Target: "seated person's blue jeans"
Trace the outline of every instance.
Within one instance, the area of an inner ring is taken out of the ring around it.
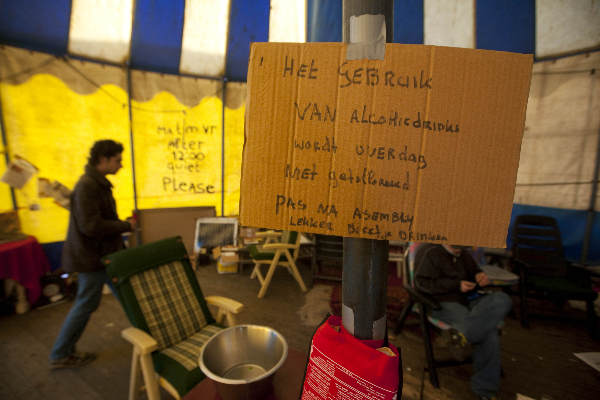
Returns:
[[[462,333],[473,346],[473,365],[474,373],[471,379],[471,388],[477,395],[490,397],[497,394],[500,386],[501,364],[501,355],[498,328],[512,307],[512,301],[508,295],[502,292],[492,292],[469,302],[468,306],[455,302],[441,302],[442,310],[431,310],[431,316],[445,322]]]

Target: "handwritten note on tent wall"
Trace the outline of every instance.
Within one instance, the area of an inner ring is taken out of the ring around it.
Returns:
[[[418,45],[387,44],[384,60],[345,60],[346,46],[340,43],[285,44],[276,43],[256,43],[252,45],[248,75],[249,94],[246,115],[246,140],[243,158],[240,215],[242,225],[363,238],[439,242],[504,248],[512,204],[532,68],[532,56],[501,52]]]

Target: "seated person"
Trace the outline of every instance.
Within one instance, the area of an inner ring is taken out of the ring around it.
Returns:
[[[473,366],[474,372],[471,378],[471,387],[474,393],[482,399],[494,399],[499,390],[501,370],[501,357],[498,327],[510,310],[512,303],[510,297],[501,291],[482,294],[480,289],[490,284],[489,279],[479,268],[468,251],[463,251],[463,248],[449,245],[423,244],[418,249],[415,260],[415,284],[418,289],[433,296],[441,305],[441,310],[431,310],[430,315],[452,326],[450,336],[452,341],[451,347],[463,347],[468,343],[473,344]]]

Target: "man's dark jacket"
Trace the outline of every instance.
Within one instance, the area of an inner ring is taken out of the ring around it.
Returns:
[[[100,261],[102,256],[115,252],[123,248],[122,233],[130,230],[130,223],[119,220],[116,210],[116,204],[112,194],[112,184],[92,166],[88,164],[85,168],[85,172],[80,178],[71,194],[70,203],[70,215],[68,231],[62,254],[62,268],[68,272],[90,272],[105,269]]]
[[[430,244],[422,244],[417,251],[414,265],[415,267],[415,281],[416,287],[420,290],[430,294],[438,301],[455,302],[467,303],[467,299],[465,294],[460,291],[460,280],[475,282],[475,275],[481,271],[472,257],[468,252],[463,250],[458,257],[449,253],[442,245]]]

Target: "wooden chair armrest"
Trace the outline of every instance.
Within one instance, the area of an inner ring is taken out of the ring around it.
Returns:
[[[146,332],[140,329],[134,327],[130,327],[125,329],[121,332],[121,336],[135,347],[137,348],[141,355],[148,354],[158,349],[158,344],[156,340]]]
[[[243,304],[232,299],[226,297],[218,296],[206,296],[205,299],[209,305],[213,305],[217,307],[225,310],[234,314],[238,313],[243,309]]]
[[[262,231],[264,232],[259,232],[255,233],[255,237],[260,238],[277,238],[282,236],[282,234],[281,232],[271,231]]]
[[[292,244],[282,243],[268,243],[263,245],[260,247],[264,250],[270,250],[289,249],[293,249],[297,248],[297,246]]]

